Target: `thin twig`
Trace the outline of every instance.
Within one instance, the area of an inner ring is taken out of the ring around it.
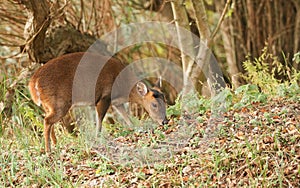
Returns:
[[[216,27],[211,35],[209,44],[211,41],[213,41],[213,40],[219,29],[225,17],[225,15],[229,6],[229,5],[231,2],[231,0],[227,0],[227,1],[224,8],[220,18]]]
[[[24,53],[22,52],[17,52],[16,54],[5,56],[0,56],[0,59],[4,59],[7,60],[5,59],[20,57],[18,56]]]
[[[84,11],[84,4],[83,0],[80,0],[80,5],[81,9],[80,10],[80,14],[79,19],[77,25],[77,29],[80,30],[80,27],[82,23]],[[82,30],[84,31],[85,26],[83,24],[83,29]]]

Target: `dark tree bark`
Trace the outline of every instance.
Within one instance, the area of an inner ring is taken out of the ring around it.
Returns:
[[[28,54],[31,61],[39,63],[45,63],[51,59],[55,57],[59,56],[63,54],[81,51],[86,51],[97,39],[93,36],[83,33],[78,30],[68,21],[64,22],[65,18],[64,14],[64,10],[67,5],[63,5],[62,7],[57,7],[57,4],[51,4],[46,0],[21,0],[18,2],[26,7],[28,19],[25,28],[24,36],[26,41],[25,48]],[[106,50],[106,45],[98,41],[99,52],[105,55],[111,54]]]
[[[27,45],[25,47],[30,59],[35,62],[41,62],[41,56],[43,56],[45,47],[45,42],[44,44],[46,32],[51,22],[50,13],[50,8],[48,2],[45,0],[37,1],[39,0],[20,0],[21,5],[22,4],[26,7],[27,11],[28,19],[25,28],[24,34],[26,41]]]

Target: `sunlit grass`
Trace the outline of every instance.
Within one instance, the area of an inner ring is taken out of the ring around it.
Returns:
[[[89,114],[77,121],[82,126],[77,128],[79,132],[78,136],[73,136],[65,132],[61,125],[54,125],[58,142],[50,154],[45,154],[44,149],[43,126],[43,111],[31,101],[26,84],[28,80],[24,80],[15,87],[14,99],[11,108],[11,114],[7,117],[1,111],[0,122],[0,185],[7,187],[41,187],[77,187],[81,186],[126,187],[136,185],[143,187],[175,186],[180,187],[208,187],[225,185],[239,187],[272,187],[295,185],[299,180],[300,175],[299,156],[300,147],[299,122],[296,118],[299,106],[299,87],[293,84],[280,86],[286,92],[281,92],[279,96],[270,96],[260,92],[255,85],[247,85],[240,88],[235,92],[228,89],[211,100],[198,96],[194,96],[182,105],[180,100],[173,106],[168,108],[168,116],[173,115],[169,126],[154,126],[151,120],[131,118],[135,126],[130,127],[117,121],[114,125],[104,122],[105,133],[113,139],[119,140],[120,144],[125,144],[139,148],[147,154],[147,147],[157,148],[174,132],[184,129],[192,136],[187,141],[187,145],[180,148],[175,152],[154,162],[145,158],[145,163],[129,163],[115,161],[104,155],[104,151],[97,150],[93,136],[95,132],[94,120],[89,122]],[[204,144],[207,124],[213,111],[211,104],[220,104],[223,99],[225,107],[222,112],[221,127],[205,148]],[[11,82],[15,78],[10,78],[10,82],[6,81],[0,83],[0,102],[5,106],[5,94]],[[192,113],[183,115],[183,105],[186,109],[190,108]],[[95,114],[89,109],[82,109],[78,112]],[[272,100],[278,103],[276,109],[267,105],[275,105]],[[137,157],[148,157],[135,154],[133,149],[131,153]],[[279,102],[284,99],[288,104]],[[190,125],[194,125],[193,129],[189,129]]]

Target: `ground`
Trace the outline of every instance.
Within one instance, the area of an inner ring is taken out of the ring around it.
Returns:
[[[144,146],[159,149],[154,151],[159,151],[164,139],[180,130],[184,126],[191,126],[193,130],[188,139],[176,148],[172,154],[155,161],[141,163],[128,161],[120,162],[105,158],[103,150],[99,147],[90,147],[81,136],[75,137],[63,132],[60,126],[56,126],[59,142],[56,148],[49,154],[45,154],[43,150],[43,140],[41,128],[33,125],[37,124],[43,126],[39,122],[42,118],[33,118],[35,112],[27,106],[25,114],[9,119],[3,118],[1,133],[0,184],[5,187],[16,186],[43,187],[148,187],[292,187],[299,187],[300,183],[300,104],[299,95],[291,97],[276,97],[266,98],[262,101],[254,100],[235,107],[229,107],[216,118],[212,117],[213,112],[203,104],[200,111],[189,116],[181,115],[172,116],[169,126],[158,126],[150,131],[140,131],[120,129],[110,129],[109,135],[114,136],[115,143],[129,144],[131,148],[138,148]],[[215,131],[207,135],[207,129],[212,126]],[[32,123],[25,125],[22,124],[28,117]]]

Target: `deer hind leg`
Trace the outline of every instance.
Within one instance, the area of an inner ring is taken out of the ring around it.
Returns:
[[[50,152],[51,151],[51,147],[50,138],[51,127],[53,127],[53,124],[48,120],[49,118],[47,117],[50,117],[51,120],[51,116],[47,116],[46,116],[44,120],[44,134],[45,144],[45,148],[46,152]]]
[[[51,140],[54,146],[55,144],[56,146],[57,140],[54,130],[54,126],[51,126],[51,133],[50,131],[51,135],[50,133]]]
[[[46,116],[44,119],[44,130],[45,148],[46,152],[50,152],[51,151],[51,147],[50,138],[51,138],[53,144],[56,145],[57,140],[55,134],[54,128],[54,124],[58,122],[62,117],[64,117],[68,110],[62,110],[67,108],[65,108],[60,107],[59,109],[58,105],[56,108],[50,108],[48,105],[46,109]]]
[[[111,103],[111,98],[109,97],[102,97],[97,104],[96,107],[97,112],[98,116],[97,128],[97,132],[100,132],[102,127],[102,122],[105,115]]]
[[[52,113],[47,114],[45,118],[44,119],[44,130],[45,148],[46,152],[50,152],[51,151],[51,147],[50,136],[53,143],[54,144],[56,144],[57,139],[56,138],[54,130],[54,125],[59,119],[55,113],[51,112]]]

